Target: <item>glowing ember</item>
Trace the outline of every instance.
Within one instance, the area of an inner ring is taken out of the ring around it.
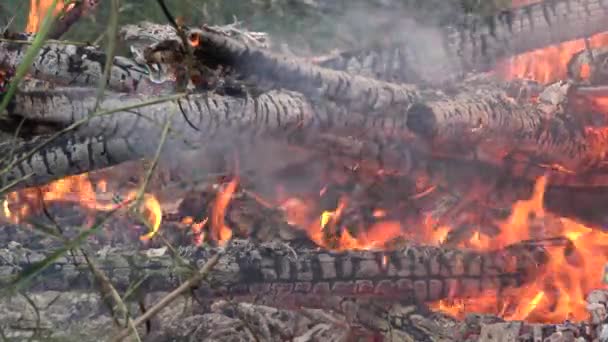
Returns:
[[[25,31],[30,33],[34,33],[38,31],[45,16],[50,7],[53,5],[54,0],[30,0],[30,10],[28,16],[28,20],[27,25]],[[57,1],[56,6],[53,12],[56,15],[62,10],[63,6],[63,1]]]

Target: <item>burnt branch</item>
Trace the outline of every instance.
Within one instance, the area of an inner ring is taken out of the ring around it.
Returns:
[[[519,104],[501,91],[481,89],[460,94],[452,98],[442,99],[417,104],[411,107],[408,113],[408,128],[431,143],[435,152],[445,153],[453,156],[479,160],[501,166],[528,160],[533,164],[547,168],[558,167],[571,175],[597,171],[598,166],[604,161],[604,153],[600,147],[605,138],[601,133],[586,125],[582,115],[564,113],[558,106],[548,107],[544,103],[534,104]]]

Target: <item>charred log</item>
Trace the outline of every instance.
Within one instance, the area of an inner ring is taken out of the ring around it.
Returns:
[[[354,111],[365,111],[370,115],[386,112],[391,109],[395,111],[401,112],[420,96],[418,89],[410,85],[398,85],[324,68],[252,47],[206,29],[204,30],[191,30],[189,34],[196,58],[204,65],[215,66],[223,65],[233,67],[244,76],[254,76],[284,88],[302,93],[313,98],[321,96],[345,105]]]
[[[412,246],[390,252],[368,252],[364,251],[326,252],[315,249],[299,248],[295,251],[283,243],[273,243],[258,245],[242,240],[233,240],[232,247],[220,261],[208,279],[208,284],[201,285],[195,292],[202,298],[210,298],[220,296],[243,296],[247,298],[265,296],[282,300],[302,298],[319,299],[332,295],[348,297],[367,296],[398,299],[406,301],[432,301],[453,296],[468,296],[486,290],[499,290],[513,286],[519,286],[532,277],[537,266],[545,257],[543,251],[518,248],[484,253],[470,251],[443,249],[438,247]],[[148,291],[173,289],[187,273],[186,269],[175,265],[175,260],[169,256],[150,257],[132,250],[114,251],[98,257],[98,264],[116,288],[124,290],[147,275],[139,289]],[[58,260],[35,280],[34,290],[90,289],[94,279],[84,261],[79,255]],[[4,287],[11,283],[12,275],[33,266],[36,260],[43,260],[44,254],[33,252],[27,254],[19,253],[0,259],[4,276],[0,280]],[[213,248],[194,248],[181,257],[194,265],[200,265],[217,252]]]
[[[43,135],[26,141],[20,140],[14,141],[8,140],[0,143],[0,170],[3,170],[1,175],[0,188],[16,189],[24,187],[40,185],[65,176],[82,173],[111,166],[130,160],[142,158],[135,147],[139,143],[134,139],[125,138],[107,139],[101,136],[81,138],[71,135],[67,135],[50,141],[51,136]]]
[[[583,38],[608,30],[608,26],[604,24],[605,9],[608,4],[598,0],[545,0],[517,8],[503,10],[496,14],[488,16],[471,15],[455,20],[456,24],[439,30],[443,31],[434,33],[432,29],[422,29],[418,26],[412,29],[418,36],[407,37],[394,44],[344,52],[338,56],[321,61],[321,66],[387,81],[399,83],[416,83],[423,82],[434,83],[438,80],[449,80],[471,71],[489,71],[502,59],[537,49],[571,40]],[[434,59],[428,56],[440,56]],[[455,64],[453,58],[459,59]],[[420,39],[424,43],[416,43]]]
[[[541,105],[520,105],[501,92],[480,90],[474,92],[461,94],[449,99],[412,105],[408,113],[408,128],[429,141],[434,148],[444,153],[455,155],[472,155],[467,150],[476,149],[472,157],[487,162],[500,165],[505,164],[505,160],[513,160],[529,158],[532,164],[549,166],[556,165],[574,174],[594,171],[605,157],[600,147],[603,140],[603,135],[584,125],[583,119],[575,121],[574,115],[547,112]]]
[[[171,141],[184,143],[186,148],[197,148],[210,141],[224,137],[228,140],[238,137],[243,140],[262,138],[279,139],[329,155],[345,157],[352,165],[369,166],[370,170],[384,169],[413,177],[417,174],[431,175],[435,172],[428,162],[451,165],[455,162],[426,155],[417,142],[401,138],[405,124],[401,117],[371,120],[362,115],[331,103],[311,103],[297,93],[281,92],[270,92],[256,97],[252,96],[237,97],[214,95],[192,95],[173,102],[163,102],[92,118],[76,128],[76,134],[84,138],[102,136],[108,140],[127,138],[139,142],[130,144],[134,159],[153,155],[165,120],[171,119]],[[608,172],[592,163],[597,156],[583,133],[566,130],[565,123],[546,130],[539,113],[526,110],[502,96],[493,97],[487,92],[484,97],[467,94],[461,95],[466,101],[457,102],[465,110],[456,115],[441,115],[460,107],[441,107],[447,101],[420,105],[426,108],[438,108],[437,117],[445,121],[431,121],[440,131],[422,131],[422,136],[442,141],[437,147],[450,147],[451,158],[492,164],[502,169],[494,172],[532,180],[549,173],[551,185],[578,186],[605,186],[608,182]],[[56,90],[23,92],[16,95],[8,113],[18,123],[24,116],[33,124],[45,124],[60,128],[88,118],[95,101],[91,90],[82,89],[77,91]],[[133,95],[108,95],[102,103],[103,108],[125,108],[143,103],[144,97]],[[492,144],[495,150],[506,152],[501,160],[490,153],[474,154],[470,149],[491,150]],[[410,116],[410,126],[415,131],[422,130],[413,124],[420,113],[416,112]],[[424,112],[421,120],[433,120],[433,113]],[[574,173],[566,171],[568,167],[581,170]],[[552,167],[559,162],[564,164],[562,169]],[[55,178],[63,177],[62,172],[56,171]],[[560,118],[553,118],[554,122],[560,123]]]
[[[216,138],[222,133],[229,131],[252,136],[266,132],[289,133],[289,129],[336,127],[343,124],[351,124],[356,126],[356,115],[346,116],[346,111],[318,106],[314,107],[299,94],[287,92],[270,92],[256,97],[245,95],[238,97],[209,94],[195,94],[172,101],[158,101],[147,104],[143,95],[124,95],[116,94],[108,95],[101,104],[101,108],[126,108],[107,115],[94,116],[77,128],[77,133],[84,136],[103,135],[108,138],[131,137],[136,135],[142,138],[158,138],[161,129],[166,120],[170,120],[177,139],[195,145],[205,140]],[[33,122],[50,123],[64,127],[89,118],[94,107],[95,100],[91,90],[84,89],[76,92],[60,90],[22,92],[16,95],[9,109],[9,115],[18,120],[25,118]]]
[[[32,76],[58,84],[97,87],[102,76],[106,59],[106,55],[96,47],[65,44],[57,42],[47,42],[35,59],[30,70]],[[139,92],[146,87],[151,87],[148,70],[127,58],[118,56],[114,60],[108,83],[108,89],[127,92]],[[7,39],[0,42],[0,66],[4,69],[16,69],[22,62],[33,36],[25,34],[9,34],[3,37]]]

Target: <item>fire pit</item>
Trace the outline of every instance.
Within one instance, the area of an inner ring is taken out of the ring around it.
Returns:
[[[605,287],[608,256],[606,224],[608,125],[607,23],[603,0],[549,0],[514,3],[512,7],[486,18],[464,16],[459,24],[440,27],[415,26],[429,45],[399,43],[327,56],[292,57],[274,52],[271,37],[236,25],[193,27],[147,23],[122,26],[119,37],[131,47],[131,57],[109,57],[102,48],[53,40],[45,43],[26,76],[16,71],[43,33],[6,33],[0,44],[0,66],[5,103],[0,144],[2,201],[0,334],[12,338],[99,339],[100,335],[114,341],[135,337],[158,342],[167,339],[273,341],[608,341],[608,291]],[[57,23],[47,33],[58,39],[81,16],[97,8],[97,0],[56,8]],[[38,32],[40,15],[52,6],[33,0],[28,31]]]

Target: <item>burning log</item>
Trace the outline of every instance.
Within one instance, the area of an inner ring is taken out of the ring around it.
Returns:
[[[344,52],[338,56],[321,61],[321,66],[386,81],[401,83],[436,83],[440,81],[449,80],[471,71],[488,71],[496,67],[504,58],[567,41],[588,37],[608,30],[603,20],[605,4],[598,0],[573,1],[569,0],[545,0],[510,9],[506,9],[489,16],[465,16],[456,20],[456,24],[442,28],[440,32],[433,33],[431,29],[422,29],[419,25],[411,29],[418,35],[397,44]],[[420,39],[425,42],[417,44],[415,39]],[[429,56],[440,56],[434,59]],[[458,57],[457,62],[452,59]]]
[[[422,246],[409,246],[404,249],[384,252],[351,251],[337,253],[304,248],[293,249],[282,243],[265,243],[257,246],[245,240],[234,240],[232,249],[222,258],[208,279],[210,283],[193,290],[203,298],[214,296],[243,296],[247,298],[262,296],[281,301],[302,299],[322,302],[324,296],[334,295],[347,297],[370,296],[381,298],[392,298],[408,301],[433,301],[438,299],[473,295],[485,290],[499,291],[507,287],[520,286],[533,276],[534,271],[543,260],[543,252],[537,249],[516,248],[487,253]],[[150,256],[131,250],[114,250],[97,256],[99,266],[117,289],[125,289],[145,276],[145,281],[138,289],[149,291],[169,290],[178,285],[180,279],[188,273],[186,269],[175,267],[173,258],[167,255]],[[94,281],[83,258],[77,255],[58,260],[38,277],[32,290],[45,290],[90,289]],[[32,251],[25,258],[25,253],[11,253],[11,257],[1,259],[4,277],[0,280],[4,286],[10,286],[14,274],[33,266],[36,261],[44,259],[44,254]],[[180,257],[194,265],[202,264],[216,252],[212,247],[191,249]]]
[[[488,70],[494,67],[494,63],[499,59],[566,41],[588,37],[608,30],[605,20],[606,3],[602,0],[545,0],[532,4],[504,11],[494,16],[483,18],[470,17],[454,27],[446,29],[448,46],[454,46],[452,57],[457,57],[466,70]]]

